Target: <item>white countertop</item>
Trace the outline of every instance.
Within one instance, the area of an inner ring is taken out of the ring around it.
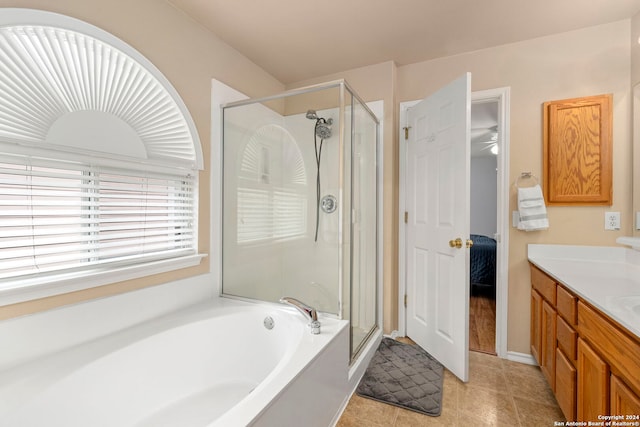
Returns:
[[[528,244],[528,260],[581,298],[607,315],[640,339],[640,252],[620,247],[608,247]]]

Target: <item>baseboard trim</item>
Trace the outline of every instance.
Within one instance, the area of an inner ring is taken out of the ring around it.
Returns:
[[[508,351],[506,355],[506,359],[511,361],[532,365],[537,365],[536,361],[532,355],[518,352]]]
[[[529,354],[511,351],[507,351],[505,357],[497,356],[507,360],[530,365],[538,365],[538,364],[534,357]],[[401,336],[397,330],[393,330],[391,334],[388,335],[383,333],[383,337],[386,337],[394,339]]]

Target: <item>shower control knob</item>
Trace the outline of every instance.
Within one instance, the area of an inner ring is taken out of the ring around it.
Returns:
[[[326,213],[332,213],[336,210],[337,206],[337,199],[332,195],[327,195],[322,198],[321,202],[321,206],[322,210]]]

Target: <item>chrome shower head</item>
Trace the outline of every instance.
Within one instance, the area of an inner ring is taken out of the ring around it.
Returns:
[[[316,136],[321,139],[326,139],[331,137],[331,126],[333,122],[332,118],[327,119],[318,116],[317,112],[314,110],[308,110],[306,113],[306,118],[312,120],[316,120],[315,129]]]
[[[323,139],[327,139],[331,137],[332,132],[331,128],[329,124],[318,122],[317,123],[315,129],[316,134],[318,138]]]

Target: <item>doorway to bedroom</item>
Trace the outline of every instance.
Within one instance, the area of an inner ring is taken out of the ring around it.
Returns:
[[[469,119],[471,118],[471,104],[492,102],[497,103],[497,125],[498,137],[496,141],[497,151],[497,166],[494,170],[495,185],[497,189],[497,197],[496,201],[497,213],[495,219],[497,233],[495,237],[496,245],[495,287],[494,344],[490,352],[501,358],[508,358],[507,344],[508,268],[509,240],[510,223],[509,200],[510,184],[509,179],[510,87],[498,88],[471,92],[471,101],[469,105]],[[416,178],[409,176],[407,169],[408,161],[407,144],[399,144],[399,167],[400,171],[399,194],[399,229],[399,299],[398,310],[400,323],[397,333],[400,337],[407,334],[408,303],[412,301],[407,281],[411,274],[407,267],[408,260],[412,256],[407,246],[407,232],[405,220],[408,204],[408,180]],[[400,122],[406,127],[399,127],[399,139],[404,141],[409,126],[407,117],[410,109],[421,101],[405,101],[400,104]],[[469,307],[465,306],[464,310],[456,312],[452,320],[462,319],[468,329],[469,323]],[[469,257],[467,261],[467,282],[465,300],[471,294]],[[469,153],[467,175],[470,180],[470,153]],[[469,121],[469,141],[471,138],[471,122]],[[469,216],[469,238],[471,233],[471,220]],[[467,213],[472,214],[469,207]]]
[[[470,250],[469,350],[496,355],[496,278],[498,226],[497,221],[497,174],[498,164],[497,159],[500,147],[498,124],[499,105],[497,100],[472,101],[471,110],[470,135],[470,225],[471,239],[474,243]]]

